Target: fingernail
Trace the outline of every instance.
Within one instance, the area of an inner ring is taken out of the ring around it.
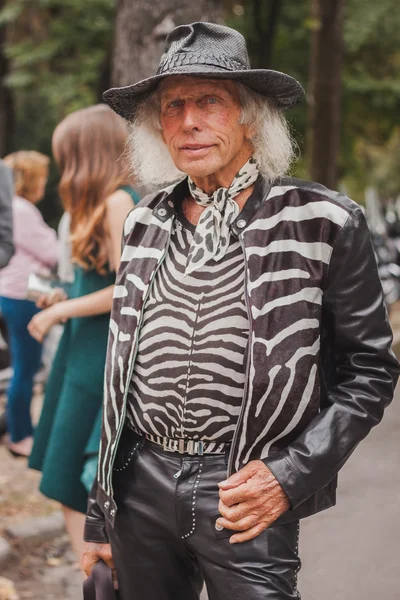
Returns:
[[[226,480],[219,482],[218,486],[219,485],[225,485],[227,482],[227,480]]]
[[[235,539],[231,537],[229,541],[230,541],[230,544],[235,544],[236,542],[236,540]]]

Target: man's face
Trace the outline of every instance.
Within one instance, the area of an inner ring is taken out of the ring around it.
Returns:
[[[251,154],[251,146],[248,139],[248,127],[240,124],[241,108],[237,89],[233,81],[224,81],[180,76],[166,79],[161,84],[161,122],[164,141],[177,168],[193,178],[200,178],[232,170],[234,176]]]

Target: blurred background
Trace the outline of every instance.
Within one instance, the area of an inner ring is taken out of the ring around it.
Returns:
[[[101,101],[102,93],[108,87],[126,85],[155,73],[167,34],[177,25],[199,20],[225,23],[241,31],[246,38],[253,68],[281,69],[299,80],[306,90],[306,101],[288,114],[301,155],[293,170],[294,176],[313,180],[343,191],[365,207],[386,299],[395,332],[395,345],[400,341],[400,249],[400,8],[397,0],[0,0],[0,158],[18,149],[35,150],[51,156],[51,135],[57,123],[72,111]],[[343,478],[342,503],[334,516],[316,517],[315,524],[305,524],[303,590],[305,600],[334,600],[399,599],[398,540],[398,502],[400,498],[398,429],[400,418],[398,409],[391,409],[390,417],[378,432],[374,433]],[[4,561],[3,571],[19,590],[0,597],[9,600],[16,598],[80,598],[79,578],[65,540],[56,525],[47,525],[50,535],[25,537],[25,547],[36,551],[23,551],[16,533],[7,529],[8,519],[18,524],[25,519],[50,514],[53,506],[33,492],[35,481],[23,465],[14,463],[0,475],[0,514],[6,517],[0,528],[11,545],[11,561]],[[39,207],[47,223],[56,228],[63,211],[57,195],[58,174],[52,162],[45,198]],[[378,485],[369,475],[381,468]],[[344,537],[336,534],[342,528]]]
[[[357,201],[364,202],[365,188],[375,186],[383,198],[396,198],[400,188],[400,171],[397,166],[400,155],[400,78],[400,13],[398,0],[242,0],[151,0],[0,0],[0,157],[20,148],[37,150],[50,155],[51,134],[56,124],[69,112],[100,101],[102,92],[109,87],[128,84],[154,73],[159,61],[166,35],[176,25],[197,20],[219,21],[236,28],[246,36],[253,67],[283,70],[298,79],[307,90],[307,101],[288,114],[302,155],[295,169],[295,175],[320,181],[330,187],[344,186],[348,194]],[[41,206],[47,220],[55,224],[62,210],[56,201],[56,175],[53,171],[45,200]]]

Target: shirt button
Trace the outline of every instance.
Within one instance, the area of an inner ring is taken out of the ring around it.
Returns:
[[[159,216],[163,217],[166,216],[167,212],[165,208],[160,208],[158,211]]]
[[[224,529],[221,525],[216,522],[215,523],[215,529],[220,532],[221,531]]]
[[[170,200],[169,199],[168,204],[172,209],[174,207],[174,203]]]
[[[242,219],[240,219],[237,223],[237,227],[241,228],[245,227],[246,223],[246,221]]]

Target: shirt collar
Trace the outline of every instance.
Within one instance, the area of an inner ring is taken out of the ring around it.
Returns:
[[[258,176],[253,191],[235,220],[231,225],[231,230],[237,237],[245,230],[247,226],[254,217],[263,202],[267,197],[272,186],[271,182],[266,180],[260,175]],[[164,195],[153,210],[153,213],[160,221],[165,222],[176,214],[176,208],[189,193],[187,177],[172,189],[167,190]]]

